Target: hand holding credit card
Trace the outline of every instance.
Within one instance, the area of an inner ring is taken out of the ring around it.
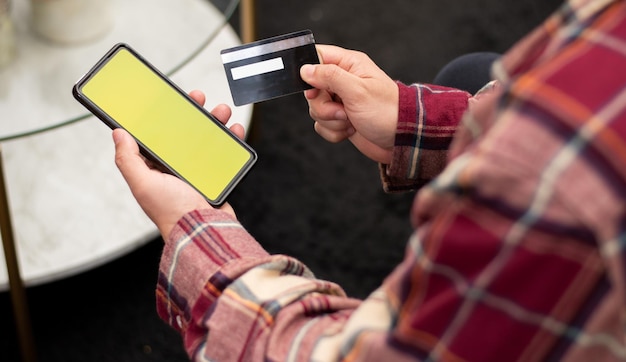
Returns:
[[[302,80],[299,73],[302,65],[307,64],[319,64],[319,60],[315,46],[315,41],[311,30],[304,30],[258,41],[227,49],[221,50],[221,56],[234,104],[238,106],[262,101],[303,91],[313,88]]]

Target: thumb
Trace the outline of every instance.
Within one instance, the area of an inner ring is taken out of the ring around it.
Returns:
[[[307,64],[302,66],[300,71],[302,79],[313,87],[317,89],[325,90],[333,94],[337,94],[341,96],[352,90],[354,86],[358,81],[358,77],[346,71],[337,65],[333,64]]]
[[[121,128],[117,128],[112,131],[112,136],[115,146],[115,151],[116,155],[130,155],[139,154],[139,149],[136,143],[133,139],[131,135],[125,130]]]
[[[138,145],[129,133],[121,128],[113,129],[112,135],[115,146],[115,161],[116,165],[128,183],[131,184],[140,177],[141,172],[149,168],[140,154]]]

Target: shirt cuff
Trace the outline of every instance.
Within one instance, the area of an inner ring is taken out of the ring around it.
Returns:
[[[447,152],[457,127],[468,105],[469,93],[456,89],[426,84],[420,84],[406,85],[400,82],[396,82],[399,89],[399,110],[397,128],[391,164],[380,164],[380,173],[383,187],[386,192],[400,192],[414,190],[419,188],[434,178],[445,168],[447,161]]]

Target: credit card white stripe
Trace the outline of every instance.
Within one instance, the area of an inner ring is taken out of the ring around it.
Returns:
[[[233,80],[237,80],[253,76],[267,73],[284,69],[284,65],[282,57],[279,57],[267,60],[242,66],[233,68],[231,70]]]
[[[222,53],[221,56],[223,64],[228,64],[237,61],[264,55],[267,54],[298,47],[314,43],[314,38],[312,34],[307,34],[300,36],[281,40],[252,47],[240,49],[232,52]]]

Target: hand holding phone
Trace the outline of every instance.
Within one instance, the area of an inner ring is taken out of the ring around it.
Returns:
[[[257,156],[252,148],[233,134],[222,124],[128,45],[121,43],[114,46],[96,65],[75,84],[73,92],[76,99],[111,128],[124,128],[135,138],[143,155],[160,169],[182,179],[201,193],[210,204],[217,206],[223,204],[230,193],[256,162]]]
[[[148,216],[158,228],[163,237],[166,241],[173,229],[184,215],[195,210],[203,210],[210,207],[205,198],[186,182],[172,175],[160,172],[150,167],[140,154],[138,146],[133,137],[120,127],[112,131],[113,140],[115,144],[115,159],[116,165],[123,176],[137,202]],[[228,203],[224,203],[219,209],[229,213],[236,219],[235,213]]]

